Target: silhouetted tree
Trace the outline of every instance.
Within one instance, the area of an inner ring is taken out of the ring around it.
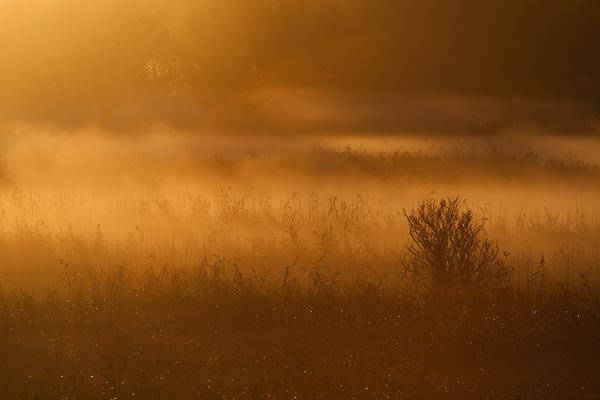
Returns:
[[[417,277],[430,288],[437,292],[471,293],[476,290],[496,287],[503,282],[507,276],[507,269],[499,251],[498,245],[488,239],[484,229],[484,222],[476,218],[470,208],[463,209],[463,202],[458,196],[440,200],[428,199],[421,201],[416,208],[409,213],[405,211],[405,216],[409,224],[411,241],[407,247],[410,257],[410,267]]]

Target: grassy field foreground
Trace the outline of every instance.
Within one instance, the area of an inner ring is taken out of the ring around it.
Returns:
[[[596,398],[600,393],[596,367],[600,351],[600,316],[596,293],[573,293],[528,300],[509,290],[479,299],[429,297],[358,282],[347,287],[331,286],[324,279],[305,289],[297,288],[289,276],[279,288],[262,287],[247,276],[232,274],[183,277],[172,271],[134,287],[118,274],[98,287],[99,294],[72,293],[65,298],[52,295],[37,299],[23,293],[3,294],[0,301],[0,385],[4,399],[237,399],[282,398],[450,398],[463,399]]]
[[[80,273],[62,258],[65,274],[60,290],[52,287],[39,294],[13,288],[0,292],[0,382],[3,398],[12,399],[341,399],[382,398],[442,399],[533,399],[598,398],[600,390],[596,367],[600,351],[600,293],[582,272],[578,282],[555,282],[546,286],[546,262],[543,256],[535,273],[527,273],[526,291],[512,281],[514,271],[507,253],[485,235],[484,224],[457,198],[422,201],[414,211],[405,213],[410,237],[402,263],[396,269],[404,275],[373,274],[344,279],[329,266],[326,251],[308,267],[298,267],[297,260],[280,270],[246,268],[230,258],[207,257],[194,268],[159,267],[150,260],[137,272],[121,266],[94,275]]]
[[[298,194],[281,198],[218,190],[213,199],[190,195],[168,197],[155,192],[107,197],[55,195],[17,190],[0,196],[0,342],[0,399],[395,399],[600,399],[597,362],[600,357],[600,292],[596,267],[600,261],[600,221],[592,205],[571,210],[503,208],[500,200],[486,208],[452,197],[419,201],[399,196],[400,203],[365,196]]]

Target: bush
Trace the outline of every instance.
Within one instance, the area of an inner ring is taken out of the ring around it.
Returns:
[[[476,218],[470,208],[463,209],[463,202],[458,196],[440,200],[427,199],[420,202],[415,210],[404,213],[409,225],[411,242],[406,246],[409,253],[409,267],[421,283],[437,292],[471,293],[477,290],[496,288],[507,280],[508,271],[500,254],[498,245],[487,238],[484,227],[484,221]]]

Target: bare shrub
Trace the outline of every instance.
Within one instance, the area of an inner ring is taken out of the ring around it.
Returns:
[[[475,290],[490,289],[506,282],[508,275],[504,260],[501,256],[498,245],[487,238],[484,227],[484,220],[477,219],[470,208],[463,208],[464,203],[458,196],[440,200],[427,199],[420,202],[411,212],[403,211],[409,225],[411,242],[406,246],[409,253],[409,267],[421,283],[437,292],[471,293]]]

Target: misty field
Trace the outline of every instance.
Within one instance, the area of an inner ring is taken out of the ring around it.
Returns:
[[[447,399],[497,400],[600,399],[600,22],[600,0],[0,0],[0,400],[42,400]]]
[[[2,399],[267,399],[360,398],[585,399],[600,397],[597,362],[600,352],[600,317],[598,275],[600,260],[600,217],[597,207],[600,172],[595,164],[488,146],[484,150],[462,147],[433,152],[406,150],[386,152],[349,147],[338,149],[318,147],[298,152],[227,152],[204,154],[159,146],[167,155],[161,160],[149,146],[135,158],[120,159],[116,149],[132,154],[121,142],[113,147],[98,144],[76,159],[62,160],[61,151],[32,161],[27,155],[8,154],[16,164],[6,163],[0,205],[0,386]],[[111,161],[99,167],[98,158]]]

